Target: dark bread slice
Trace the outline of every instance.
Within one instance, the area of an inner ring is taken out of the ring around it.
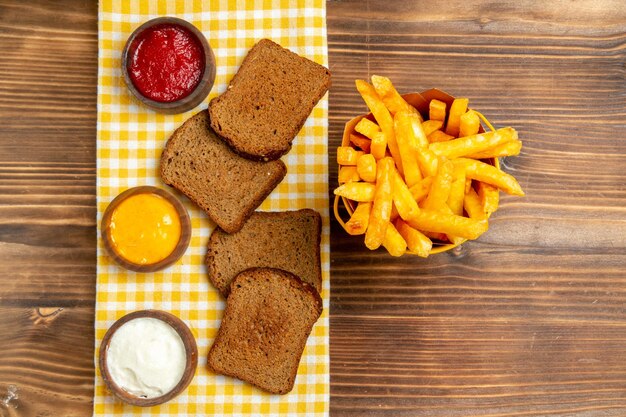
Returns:
[[[204,110],[190,118],[174,132],[167,142],[161,157],[160,174],[164,182],[182,192],[206,212],[211,219],[222,229],[230,234],[240,230],[246,220],[286,175],[286,167],[282,161],[275,161],[266,163],[250,161],[236,154],[210,129],[208,111]]]
[[[315,210],[305,209],[296,211],[274,212],[254,212],[238,233],[228,234],[217,228],[210,237],[205,262],[208,268],[209,280],[227,298],[231,282],[240,272],[252,267],[268,267],[282,269],[292,273],[313,286],[316,290],[321,291],[321,269],[320,254],[321,216]]]
[[[314,107],[330,87],[331,77],[328,69],[306,58],[300,56],[267,39],[262,39],[250,50],[225,93],[211,100],[209,107],[212,128],[238,153],[253,160],[275,160],[289,151],[293,140],[300,130]]]
[[[231,291],[216,339],[208,354],[208,366],[215,372],[240,379],[275,394],[284,394],[292,390],[302,354],[312,327],[322,313],[322,301],[316,290],[292,274],[278,269],[266,268],[253,268],[240,273],[233,281]]]

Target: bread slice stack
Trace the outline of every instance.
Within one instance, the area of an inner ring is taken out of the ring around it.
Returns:
[[[300,56],[265,38],[251,49],[225,93],[212,100],[208,109],[190,118],[170,137],[162,154],[160,171],[163,181],[182,192],[206,212],[218,226],[209,239],[206,261],[210,280],[227,300],[225,313],[216,339],[209,353],[208,364],[215,372],[239,378],[272,393],[285,394],[293,388],[300,359],[312,328],[322,313],[320,245],[322,219],[318,212],[309,209],[281,212],[253,212],[286,175],[285,165],[278,159],[290,150],[292,142],[314,107],[330,86],[330,72],[324,67]]]
[[[239,232],[228,234],[219,229],[215,230],[209,240],[206,261],[210,280],[227,299],[227,306],[218,336],[209,354],[209,366],[216,372],[236,377],[272,393],[283,394],[291,390],[304,346],[313,325],[321,313],[322,304],[319,294],[322,285],[320,256],[321,216],[314,210],[304,209],[295,211],[277,212],[255,212]]]

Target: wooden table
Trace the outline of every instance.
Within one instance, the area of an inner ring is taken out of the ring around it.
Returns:
[[[333,222],[331,277],[331,415],[446,416],[626,416],[626,4],[622,1],[483,2],[471,1],[432,2],[382,1],[328,1],[328,39],[333,85],[330,95],[330,161],[346,120],[366,109],[354,89],[354,79],[379,74],[390,76],[402,93],[437,87],[457,96],[464,95],[497,126],[515,126],[525,144],[521,156],[505,160],[504,169],[518,177],[528,196],[502,199],[501,209],[492,219],[489,232],[456,254],[442,254],[425,260],[408,256],[398,259],[363,249],[360,239],[347,237]],[[96,264],[95,167],[97,52],[97,3],[90,1],[0,1],[0,373],[0,416],[90,416],[93,390],[93,326]],[[9,384],[18,386],[17,410],[2,404]],[[337,171],[333,166],[330,175],[332,188]]]

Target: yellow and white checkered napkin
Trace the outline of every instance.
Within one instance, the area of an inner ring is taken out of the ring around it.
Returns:
[[[97,156],[97,194],[98,226],[106,206],[117,194],[132,186],[153,185],[167,188],[158,177],[158,160],[167,138],[184,120],[207,106],[209,99],[223,92],[249,49],[259,40],[265,37],[328,67],[324,0],[188,1],[129,1],[99,0],[99,50]],[[329,293],[329,223],[327,193],[327,123],[328,99],[326,95],[315,108],[294,143],[292,149],[283,159],[288,169],[287,176],[259,209],[272,211],[311,208],[318,210],[323,216],[322,259],[324,312],[315,326],[304,351],[293,391],[285,396],[271,395],[235,379],[214,374],[208,370],[206,357],[218,329],[225,303],[209,282],[203,262],[208,238],[214,226],[203,212],[181,195],[191,217],[193,230],[189,250],[175,265],[161,272],[140,274],[122,270],[108,257],[99,238],[95,329],[96,366],[100,343],[106,331],[116,319],[132,311],[144,309],[162,309],[177,315],[189,325],[198,342],[199,362],[194,380],[184,393],[167,404],[145,409],[125,405],[108,393],[97,368],[95,382],[94,415],[191,416],[202,415],[327,415],[329,399],[328,311]],[[203,32],[215,53],[217,68],[215,85],[208,99],[194,110],[180,115],[160,115],[135,101],[123,83],[120,68],[120,58],[125,41],[134,29],[149,19],[164,15],[176,16],[191,22]]]

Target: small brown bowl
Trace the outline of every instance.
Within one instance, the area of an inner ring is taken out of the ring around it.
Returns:
[[[121,61],[122,65],[122,73],[125,83],[132,94],[145,105],[160,113],[173,114],[182,113],[195,107],[206,99],[214,83],[216,72],[215,57],[211,48],[205,36],[192,24],[182,19],[174,17],[160,17],[148,21],[139,26],[130,36],[127,41],[123,50]],[[201,45],[204,53],[205,61],[205,69],[200,81],[193,91],[187,96],[172,102],[161,102],[153,100],[143,95],[134,85],[128,72],[129,48],[137,36],[147,29],[160,24],[165,24],[182,26],[194,35]]]
[[[153,272],[161,270],[173,264],[180,259],[186,250],[189,244],[191,235],[191,222],[187,211],[181,202],[173,195],[163,189],[152,186],[141,186],[132,188],[126,190],[113,199],[103,214],[101,225],[101,233],[105,248],[111,257],[121,266],[127,269],[138,272]],[[131,262],[116,252],[111,236],[110,225],[111,218],[114,211],[123,200],[138,194],[155,194],[164,198],[174,206],[180,219],[181,227],[181,235],[178,243],[170,255],[158,262],[151,264],[139,264]]]
[[[99,360],[99,366],[103,380],[110,391],[118,398],[124,402],[133,405],[143,407],[148,407],[166,403],[184,391],[193,379],[197,367],[198,357],[197,345],[194,337],[190,329],[181,319],[170,313],[158,310],[143,310],[130,313],[117,320],[107,331],[100,345]],[[172,390],[162,396],[153,398],[143,398],[129,393],[117,385],[112,378],[107,365],[108,350],[112,336],[124,324],[136,318],[152,318],[160,320],[171,326],[178,334],[181,338],[185,347],[187,361],[182,378]]]

